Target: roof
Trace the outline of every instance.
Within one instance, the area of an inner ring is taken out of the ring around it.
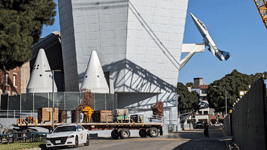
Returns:
[[[33,56],[32,59],[36,57],[40,48],[44,48],[42,49],[46,50],[50,48],[54,45],[59,42],[61,45],[61,35],[59,31],[55,31],[45,37],[40,38],[40,41],[31,46],[33,52]]]
[[[199,88],[202,89],[208,89],[208,85],[199,85]]]

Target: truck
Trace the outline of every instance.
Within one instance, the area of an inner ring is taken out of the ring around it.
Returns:
[[[137,123],[133,122],[123,123],[124,122],[116,123],[100,123],[91,122],[87,123],[76,123],[82,125],[85,129],[90,130],[112,130],[111,135],[112,139],[119,139],[117,138],[125,139],[130,137],[130,129],[135,129],[139,130],[139,136],[141,137],[145,137],[149,136],[153,138],[158,136],[159,135],[163,135],[163,123],[159,122],[143,123]],[[17,123],[19,124],[13,124],[14,127],[19,127],[21,131],[22,130],[27,130],[28,128],[35,127],[39,127],[49,129],[47,130],[52,131],[52,125],[50,124],[40,123],[36,124],[32,123],[27,124],[21,123]],[[54,123],[54,127],[56,127],[60,125],[69,124],[67,123]]]
[[[88,106],[82,107],[81,111],[75,111],[74,116],[74,123],[76,122],[81,125],[88,130],[112,130],[111,135],[112,139],[119,139],[117,138],[125,139],[130,137],[130,130],[139,130],[139,137],[145,137],[149,136],[152,137],[156,137],[159,135],[163,135],[163,116],[155,115],[149,118],[146,118],[142,115],[134,114],[128,117],[128,109],[104,110],[99,110],[95,111]],[[14,127],[19,127],[21,131],[27,131],[28,128],[35,127],[39,127],[48,129],[50,131],[58,126],[63,125],[68,123],[60,123],[51,121],[48,125],[39,118],[39,123],[26,123],[18,121],[17,124],[13,124]],[[80,112],[86,114],[85,120],[80,120]],[[155,110],[158,110],[158,107],[155,107]],[[158,105],[163,107],[163,104],[159,103],[162,105]],[[47,110],[43,108],[39,110]],[[47,115],[51,118],[51,114]],[[91,120],[91,115],[92,117],[92,123]],[[48,112],[44,111],[46,113],[50,113]],[[39,117],[40,115],[42,113],[39,113]]]

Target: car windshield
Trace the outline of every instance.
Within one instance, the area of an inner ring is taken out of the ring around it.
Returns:
[[[63,126],[61,127],[57,127],[54,131],[54,133],[61,132],[67,132],[72,131],[76,131],[76,126]]]

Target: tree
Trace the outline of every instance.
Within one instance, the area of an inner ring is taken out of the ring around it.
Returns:
[[[193,82],[188,82],[187,84],[186,82],[186,87],[193,87]]]
[[[189,92],[186,86],[179,82],[177,85],[177,92],[179,95],[179,96],[178,100],[179,104],[178,108],[180,112],[187,111],[197,110],[199,107],[198,102],[199,104],[199,96],[197,92],[195,91]]]
[[[209,107],[214,108],[216,112],[224,112],[225,108],[225,88],[227,92],[227,106],[228,112],[231,108],[232,110],[233,105],[240,96],[239,93],[241,91],[247,91],[250,85],[256,80],[260,78],[263,74],[267,77],[267,72],[261,73],[257,73],[254,75],[250,75],[242,74],[235,69],[229,74],[225,75],[225,77],[215,81],[209,85],[207,96],[208,97]],[[218,86],[216,87],[213,86]]]
[[[30,60],[32,56],[32,52],[30,47],[34,44],[38,42],[39,39],[42,32],[42,28],[44,24],[48,26],[54,24],[54,18],[56,15],[56,10],[55,12],[56,4],[51,0],[1,0],[0,3],[0,50],[1,48],[0,57],[0,69],[4,69],[9,70],[14,68],[18,66],[19,68],[24,63]]]

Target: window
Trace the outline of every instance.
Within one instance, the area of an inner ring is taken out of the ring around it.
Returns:
[[[202,94],[207,94],[207,89],[203,89],[205,90],[202,90]]]
[[[204,111],[204,114],[208,114],[208,111]]]
[[[16,76],[17,75],[13,74],[13,86],[16,87],[16,83],[15,85],[16,81]]]
[[[197,113],[201,115],[202,113],[202,111],[197,111],[199,112]]]
[[[7,73],[6,76],[6,84],[8,87],[8,78],[9,78]]]
[[[55,133],[59,132],[63,132],[76,131],[76,127],[74,126],[63,126],[61,127],[57,127],[54,132]]]
[[[78,125],[77,124],[77,129],[85,130],[84,129],[82,126]]]
[[[15,96],[18,94],[14,91],[12,91],[12,95]]]

